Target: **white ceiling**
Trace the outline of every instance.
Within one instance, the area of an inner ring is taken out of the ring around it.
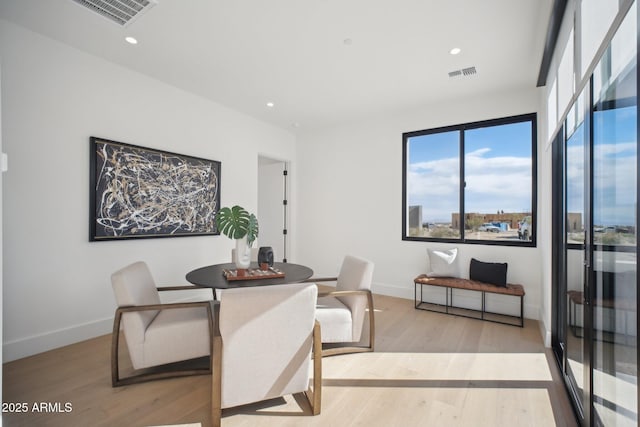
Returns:
[[[377,114],[400,111],[489,92],[536,86],[552,0],[162,0],[128,27],[123,28],[69,0],[0,0],[0,17],[80,49],[292,131],[318,128]],[[476,66],[475,76],[448,78],[449,71]],[[134,46],[123,41],[126,34],[136,37],[140,43]],[[454,46],[463,51],[455,57],[448,53]],[[274,102],[275,108],[266,107],[266,102]]]

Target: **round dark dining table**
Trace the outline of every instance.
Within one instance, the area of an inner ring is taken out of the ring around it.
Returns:
[[[230,281],[225,278],[224,273],[225,270],[233,270],[236,268],[235,263],[227,263],[211,265],[203,267],[190,271],[186,276],[186,280],[191,283],[198,286],[219,289],[226,289],[246,287],[275,285],[301,282],[309,278],[313,275],[313,270],[303,265],[290,263],[274,262],[273,268],[284,273],[284,277],[246,280],[236,280]],[[258,263],[252,262],[249,269],[258,268]]]

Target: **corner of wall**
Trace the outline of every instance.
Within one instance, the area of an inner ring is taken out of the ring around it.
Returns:
[[[552,338],[551,328],[547,325],[544,310],[544,306],[541,306],[539,316],[539,327],[542,339],[545,347],[550,349],[551,345],[551,336]]]

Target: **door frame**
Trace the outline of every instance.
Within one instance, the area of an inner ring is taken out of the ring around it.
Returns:
[[[291,224],[290,175],[291,161],[267,154],[258,153],[258,178],[260,181],[260,168],[264,165],[272,165],[279,164],[282,168],[282,180],[266,191],[273,192],[273,195],[269,194],[269,200],[273,199],[273,203],[276,203],[282,207],[282,212],[280,228],[282,232],[282,239],[278,244],[278,249],[282,248],[282,251],[274,249],[275,255],[278,261],[287,262],[291,255]],[[260,182],[258,182],[258,216],[261,221],[260,215],[261,205],[265,199],[261,193],[261,189]],[[264,242],[266,246],[270,242]]]

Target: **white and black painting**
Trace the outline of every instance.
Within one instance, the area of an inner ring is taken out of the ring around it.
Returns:
[[[219,234],[216,228],[215,218],[220,202],[220,182],[221,162],[172,153],[98,138],[91,136],[91,184],[90,198],[91,202],[90,241],[132,238],[169,237]]]

